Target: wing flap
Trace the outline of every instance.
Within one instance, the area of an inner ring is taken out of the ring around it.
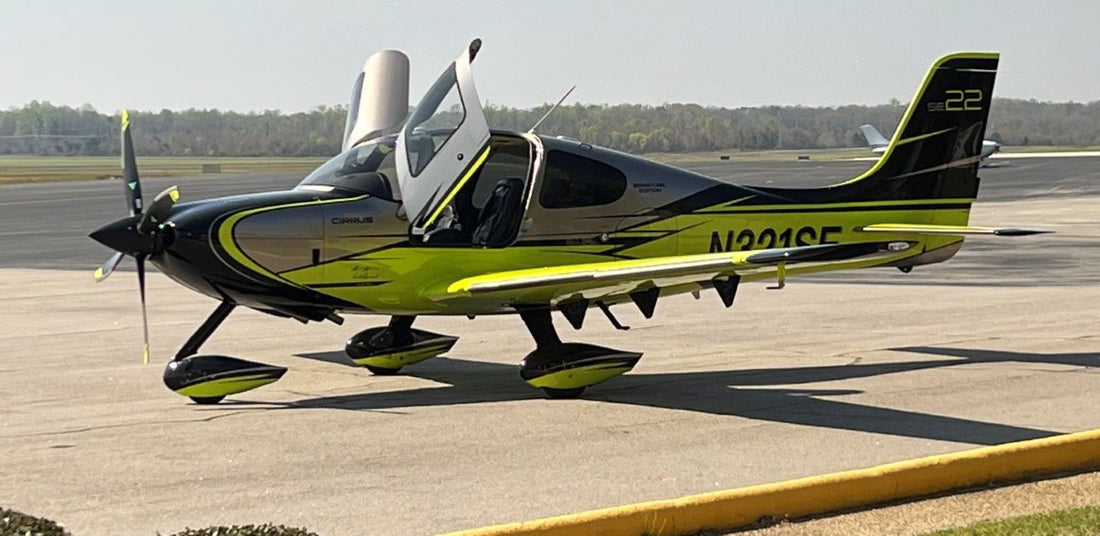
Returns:
[[[1002,228],[975,226],[958,226],[923,224],[874,224],[857,228],[856,230],[862,232],[912,233],[928,235],[985,235],[1008,236],[1022,236],[1038,234],[1051,233],[1052,231],[1040,229],[1016,228]]]

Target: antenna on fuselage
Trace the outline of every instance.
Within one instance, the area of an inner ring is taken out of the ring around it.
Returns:
[[[558,102],[539,119],[527,132],[529,134],[533,134],[537,127],[555,111],[571,93],[576,87],[576,85],[574,85],[560,98]]]

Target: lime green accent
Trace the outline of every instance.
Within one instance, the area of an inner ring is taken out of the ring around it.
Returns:
[[[897,145],[901,145],[906,144],[917,141],[923,139],[931,137],[954,130],[953,127],[938,131],[916,136],[897,141]]]
[[[177,202],[179,200],[180,196],[180,195],[179,191],[177,187],[173,186],[171,190],[169,191],[169,195],[173,202]]]
[[[474,163],[460,180],[452,187],[447,195],[424,224],[424,227],[430,226],[442,212],[445,207],[450,203],[458,192],[480,168],[486,160],[490,152],[490,147],[487,146]]]
[[[268,373],[215,379],[187,386],[176,391],[176,393],[184,396],[201,398],[225,396],[243,392],[272,383],[280,379]]]
[[[838,185],[853,183],[871,176],[879,171],[892,154],[898,143],[898,138],[906,129],[919,104],[920,100],[936,72],[946,63],[951,60],[964,58],[969,59],[999,59],[999,53],[967,52],[961,52],[946,55],[937,59],[927,73],[924,79],[914,95],[901,121],[896,129],[886,150],[879,160],[868,170],[856,177]]]
[[[149,346],[147,343],[144,345],[143,352],[143,364],[147,365],[148,364],[150,360],[150,355]]]
[[[266,277],[278,282],[300,288],[305,288],[303,285],[274,273],[259,265],[244,253],[237,245],[233,237],[233,231],[236,224],[246,217],[263,212],[304,206],[334,203],[355,202],[369,197],[367,194],[359,197],[325,200],[317,200],[257,208],[239,212],[225,219],[218,228],[217,234],[219,242],[225,251],[235,260],[255,273]],[[324,266],[317,266],[318,270]]]
[[[124,109],[121,114],[121,129],[124,130],[128,129],[130,125],[130,122],[128,110]]]
[[[530,385],[537,388],[566,389],[572,389],[591,386],[601,383],[631,370],[633,366],[612,362],[605,362],[589,365],[584,365],[540,376],[526,381]]]
[[[363,366],[371,366],[390,369],[395,369],[420,362],[439,355],[450,349],[456,341],[452,338],[447,338],[447,340],[431,343],[421,347],[385,354],[376,355],[352,360],[357,364]]]
[[[94,277],[97,282],[102,280],[104,277],[104,273],[102,267],[98,267],[94,272]]]
[[[671,258],[665,257],[652,259],[618,260],[595,263],[577,264],[501,272],[476,276],[456,281],[447,287],[447,293],[467,293],[478,284],[497,283],[509,281],[534,280],[551,277],[598,272],[606,274],[609,283],[620,278],[610,275],[618,271],[624,274],[621,279],[634,280],[628,273],[632,270],[639,270],[668,267],[669,270],[674,270],[679,266],[689,267],[693,263],[715,260],[728,262],[730,270],[736,264],[745,262],[746,258],[755,252],[747,251],[743,252],[734,252],[678,256]],[[589,276],[586,280],[594,279]]]

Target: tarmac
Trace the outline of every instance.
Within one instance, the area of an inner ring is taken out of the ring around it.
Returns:
[[[651,321],[625,305],[615,311],[632,329],[623,333],[595,320],[578,333],[557,317],[562,338],[645,352],[635,371],[589,390],[581,400],[548,400],[519,379],[516,364],[533,346],[517,317],[423,318],[417,327],[462,337],[450,354],[409,368],[406,375],[376,378],[343,358],[343,340],[384,319],[352,316],[345,325],[301,324],[248,311],[236,311],[203,349],[292,368],[278,383],[230,398],[217,407],[197,406],[163,388],[160,368],[216,304],[154,273],[148,279],[153,365],[142,366],[140,312],[134,275],[123,271],[96,285],[90,271],[110,254],[84,235],[124,213],[120,183],[107,181],[0,186],[0,504],[59,521],[76,535],[170,533],[187,527],[269,522],[306,527],[321,534],[424,534],[743,486],[1100,427],[1096,398],[1100,383],[1100,157],[1015,159],[980,170],[984,181],[971,223],[1043,226],[1057,233],[1032,237],[970,239],[955,259],[906,274],[888,269],[790,279],[782,292],[746,284],[728,311],[713,293],[662,299]],[[688,166],[710,175],[751,184],[823,184],[861,172],[868,162],[697,163]],[[186,199],[289,187],[301,177],[285,175],[142,180],[147,196],[177,181]]]

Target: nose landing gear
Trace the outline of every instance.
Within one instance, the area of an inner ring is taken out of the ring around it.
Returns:
[[[167,366],[164,373],[164,381],[167,386],[178,394],[189,397],[198,404],[216,404],[228,395],[247,391],[275,382],[285,374],[286,368],[258,363],[232,357],[216,355],[197,355],[178,360],[173,360]]]
[[[236,304],[227,300],[222,302],[187,341],[165,368],[163,379],[166,386],[178,394],[189,397],[197,404],[216,404],[226,396],[243,392],[275,382],[285,374],[287,368],[254,362],[232,357],[216,355],[195,355],[200,347],[235,308]]]

